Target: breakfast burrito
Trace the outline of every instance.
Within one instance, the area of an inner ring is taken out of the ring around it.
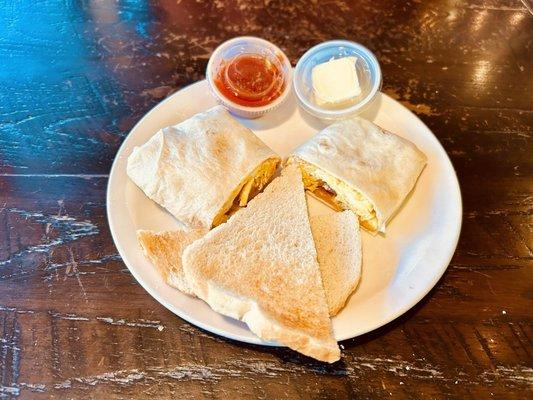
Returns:
[[[358,216],[362,226],[372,232],[385,232],[385,225],[399,208],[414,186],[426,163],[426,157],[412,142],[386,131],[369,121],[359,118],[353,118],[332,124],[296,149],[288,159],[288,163],[298,163],[301,169],[306,189],[316,197],[337,210],[351,210]]]
[[[232,212],[243,206],[269,182],[281,159],[249,129],[239,123],[222,106],[217,106],[196,115],[176,125],[162,129],[143,145],[134,148],[128,159],[127,174],[138,187],[151,199],[166,209],[181,222],[192,228],[210,229],[224,222]]]

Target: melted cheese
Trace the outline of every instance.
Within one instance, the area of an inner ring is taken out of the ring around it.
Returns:
[[[227,221],[227,219],[241,208],[245,206],[253,195],[258,193],[265,186],[277,169],[278,163],[278,159],[268,159],[261,164],[247,177],[240,184],[231,194],[217,216],[213,219],[213,228]]]
[[[302,173],[304,185],[306,189],[313,193],[322,200],[325,200],[330,206],[330,202],[342,209],[348,209],[354,212],[359,218],[362,225],[366,228],[372,231],[376,231],[378,226],[377,216],[373,205],[364,195],[344,182],[313,165],[300,160],[298,160]],[[329,199],[323,199],[329,195]]]
[[[239,198],[239,206],[242,207],[246,206],[252,187],[254,183],[254,179],[253,178],[248,180],[248,181],[243,187],[240,193]]]

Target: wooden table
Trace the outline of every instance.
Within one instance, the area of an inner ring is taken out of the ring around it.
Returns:
[[[520,0],[420,1],[213,1],[54,1],[24,2],[4,0],[0,2],[0,228],[1,398],[207,398],[226,399],[249,398],[425,398],[520,398],[533,397],[532,329],[533,113],[533,18]],[[458,249],[444,278],[422,302],[399,319],[370,334],[343,342],[343,361],[326,366],[285,349],[246,345],[212,335],[181,320],[151,298],[129,273],[116,251],[107,226],[105,201],[108,172],[118,147],[141,116],[170,93],[203,78],[209,54],[221,41],[242,34],[262,36],[284,48],[293,63],[312,45],[331,38],[346,38],[361,42],[377,54],[384,72],[383,91],[409,107],[432,129],[451,157],[460,179],[464,203],[464,224]]]

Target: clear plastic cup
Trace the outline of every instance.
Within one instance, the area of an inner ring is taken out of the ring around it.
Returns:
[[[322,43],[308,50],[299,60],[294,71],[293,84],[300,106],[310,114],[322,120],[331,121],[348,118],[359,114],[369,106],[379,93],[382,83],[382,75],[378,60],[372,52],[365,47],[357,43],[345,40],[335,40]],[[318,105],[314,99],[311,73],[315,66],[334,59],[344,58],[349,56],[356,57],[356,71],[362,92],[346,105],[336,108]]]
[[[206,77],[211,92],[219,104],[221,104],[234,114],[246,118],[257,118],[280,107],[285,100],[292,89],[292,67],[287,57],[277,46],[266,40],[256,37],[245,36],[234,38],[223,43],[215,49],[208,62],[206,73]],[[220,91],[215,83],[215,79],[222,62],[232,59],[240,54],[258,54],[275,64],[281,72],[284,86],[280,95],[267,105],[259,106],[244,106],[237,103],[228,98]]]

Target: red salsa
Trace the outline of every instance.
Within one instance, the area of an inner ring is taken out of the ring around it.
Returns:
[[[243,106],[254,107],[266,106],[280,96],[283,91],[285,85],[283,73],[278,65],[267,58],[259,54],[241,54],[231,59],[222,61],[214,80],[215,85],[224,97],[233,102]]]

